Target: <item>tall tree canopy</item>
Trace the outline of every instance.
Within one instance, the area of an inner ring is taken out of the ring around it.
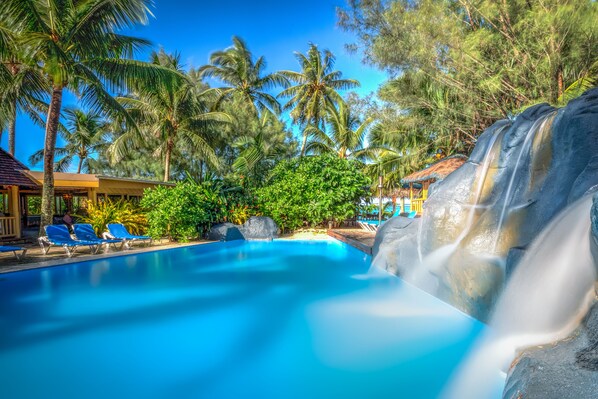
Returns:
[[[452,151],[470,151],[482,130],[498,119],[511,116],[529,105],[544,101],[557,104],[568,98],[566,88],[587,88],[588,79],[596,70],[598,55],[598,2],[587,0],[507,0],[501,1],[479,0],[350,0],[347,8],[338,10],[340,26],[356,33],[359,39],[351,48],[363,47],[366,61],[390,72],[393,77],[380,92],[380,97],[406,111],[398,116],[405,127],[426,131],[431,141],[441,141]]]

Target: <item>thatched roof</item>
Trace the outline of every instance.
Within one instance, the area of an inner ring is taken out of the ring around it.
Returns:
[[[468,159],[466,156],[457,154],[443,159],[433,164],[422,170],[413,173],[400,180],[402,184],[428,181],[430,180],[435,181],[442,180],[465,163]]]
[[[23,173],[21,172],[29,169],[28,168],[7,152],[0,148],[0,186],[10,186],[33,187],[37,187],[37,184]]]

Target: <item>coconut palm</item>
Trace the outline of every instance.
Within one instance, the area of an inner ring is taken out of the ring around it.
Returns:
[[[237,174],[245,177],[244,182],[250,182],[259,183],[260,179],[264,178],[273,167],[276,161],[287,156],[291,156],[296,147],[292,143],[291,135],[276,125],[278,122],[275,115],[265,110],[257,121],[257,128],[238,137],[232,145],[241,151],[233,163],[233,168]]]
[[[103,119],[99,113],[93,111],[87,112],[80,109],[67,109],[65,113],[66,125],[66,129],[60,129],[59,133],[66,144],[64,147],[57,147],[55,150],[55,155],[61,157],[55,164],[54,170],[58,172],[63,172],[68,171],[76,158],[78,160],[76,173],[81,173],[83,170],[89,173],[95,171],[94,166],[96,160],[94,156],[100,154],[107,144],[106,140],[109,123]],[[43,160],[44,149],[41,149],[33,154],[29,159],[30,164],[36,164]]]
[[[37,125],[43,126],[43,121],[39,114],[47,109],[47,104],[43,101],[47,96],[47,83],[37,67],[26,52],[26,48],[19,46],[17,38],[13,33],[3,25],[0,16],[0,31],[4,32],[0,41],[0,79],[0,139],[4,129],[8,130],[8,152],[14,156],[16,144],[16,119],[18,111],[26,112]]]
[[[202,77],[207,78],[215,78],[221,80],[226,86],[218,89],[218,98],[215,105],[219,105],[222,101],[233,97],[240,98],[253,105],[256,115],[262,110],[267,109],[276,114],[280,112],[280,105],[275,97],[266,92],[278,86],[287,87],[288,81],[278,73],[264,74],[266,66],[265,58],[261,56],[255,61],[245,42],[241,38],[233,36],[233,46],[221,51],[216,51],[210,55],[209,64],[204,66],[199,70]]]
[[[305,130],[305,135],[310,138],[306,146],[306,153],[322,154],[327,153],[335,153],[341,158],[354,157],[358,157],[362,152],[367,129],[373,121],[371,117],[362,122],[356,115],[352,113],[350,107],[343,101],[338,104],[338,107],[333,106],[329,106],[325,120],[327,127],[326,131],[309,124]]]
[[[283,108],[291,110],[290,114],[294,122],[304,127],[310,124],[321,130],[327,108],[343,101],[338,91],[358,87],[360,82],[352,79],[342,79],[342,72],[334,70],[335,57],[328,49],[321,52],[315,44],[311,44],[307,54],[296,52],[295,55],[301,68],[301,72],[289,71],[280,71],[280,74],[295,84],[279,93],[279,97],[290,98]],[[301,149],[301,156],[305,155],[307,135],[304,131]]]
[[[70,90],[79,95],[83,104],[112,114],[125,111],[107,90],[105,84],[114,89],[125,87],[140,80],[155,81],[166,78],[166,74],[153,66],[130,59],[137,48],[150,44],[144,40],[116,33],[120,29],[130,28],[137,24],[147,22],[151,0],[73,0],[69,1],[53,0],[1,0],[0,5],[0,14],[3,24],[16,34],[19,43],[27,48],[27,52],[46,80],[50,98],[47,116],[44,149],[44,180],[43,184],[41,228],[52,222],[52,206],[54,194],[54,155],[64,90]]]
[[[116,162],[126,156],[128,149],[151,145],[155,155],[163,157],[164,169],[164,182],[170,179],[172,158],[178,148],[183,147],[194,152],[194,155],[214,166],[219,163],[209,139],[210,134],[218,123],[230,121],[230,116],[221,112],[210,112],[211,92],[205,90],[206,87],[195,73],[186,76],[178,54],[171,55],[162,51],[151,54],[151,63],[170,70],[181,76],[158,85],[137,84],[132,95],[118,97],[118,101],[126,108],[130,116],[136,123],[139,129],[129,129],[114,141],[109,152]]]

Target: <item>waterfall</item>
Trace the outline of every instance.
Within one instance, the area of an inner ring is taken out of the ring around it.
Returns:
[[[507,188],[497,226],[495,238],[492,251],[494,253],[496,249],[500,236],[507,209],[512,200],[513,189],[516,176],[518,175],[519,167],[524,154],[529,154],[531,147],[531,145],[538,132],[544,132],[545,128],[550,128],[556,115],[556,110],[544,116],[535,121],[525,138],[512,171]]]
[[[466,219],[465,225],[460,234],[453,243],[440,247],[428,254],[422,257],[421,252],[421,223],[418,235],[418,249],[419,261],[417,267],[411,268],[409,273],[404,276],[405,280],[409,281],[429,293],[436,294],[443,269],[450,258],[459,247],[460,244],[469,233],[474,224],[475,218],[475,214],[478,208],[491,164],[498,152],[495,150],[496,143],[500,143],[499,138],[503,137],[503,134],[507,126],[503,126],[496,132],[491,137],[487,145],[479,170],[479,175],[476,179],[476,189],[473,202],[469,208]]]
[[[495,397],[496,381],[500,379],[501,370],[506,371],[518,349],[555,341],[568,336],[576,327],[595,297],[596,263],[591,251],[590,212],[593,196],[588,195],[570,206],[552,221],[534,241],[511,278],[497,304],[491,320],[489,333],[482,338],[458,372],[445,393],[444,398],[470,398],[483,399]]]

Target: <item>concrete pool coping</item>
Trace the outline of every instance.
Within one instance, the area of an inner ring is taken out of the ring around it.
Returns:
[[[111,252],[94,254],[88,253],[79,253],[70,258],[66,257],[62,248],[56,247],[51,250],[55,251],[54,257],[47,260],[27,262],[20,262],[16,260],[10,263],[10,257],[6,265],[0,262],[0,274],[29,270],[40,268],[51,267],[83,262],[107,259],[120,256],[127,256],[173,249],[214,243],[216,241],[202,241],[200,242],[159,244],[155,246],[145,247],[147,246],[135,246],[131,249],[127,250],[120,250]],[[28,248],[28,255],[32,252],[36,252],[36,248],[32,249]],[[37,256],[44,256],[37,253]]]

